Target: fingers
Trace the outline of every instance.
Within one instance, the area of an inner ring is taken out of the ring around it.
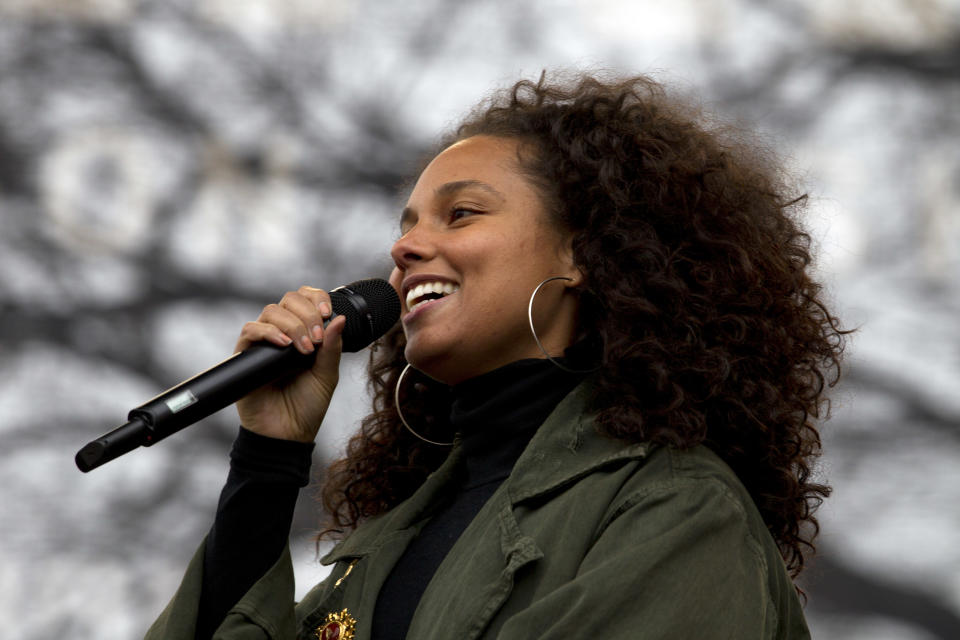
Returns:
[[[291,344],[293,340],[277,327],[268,323],[267,322],[247,322],[241,329],[240,336],[235,346],[235,351],[242,351],[257,342],[266,341],[279,346],[284,347]]]
[[[325,290],[305,286],[295,291],[287,292],[279,302],[265,306],[257,321],[245,323],[237,344],[237,350],[242,350],[255,342],[264,340],[280,346],[295,345],[298,350],[305,354],[313,352],[318,344],[323,343],[325,331],[322,323],[332,315],[332,307],[329,295]]]

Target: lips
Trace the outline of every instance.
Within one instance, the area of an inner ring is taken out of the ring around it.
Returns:
[[[428,302],[445,297],[455,292],[459,289],[458,285],[448,281],[431,280],[418,283],[408,289],[406,295],[406,305],[408,310],[412,312],[420,306]]]

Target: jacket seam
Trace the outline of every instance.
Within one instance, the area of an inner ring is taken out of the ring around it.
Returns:
[[[228,615],[233,614],[240,615],[256,625],[262,629],[268,638],[278,638],[278,631],[270,621],[269,618],[262,613],[259,608],[249,603],[240,602],[229,611]]]

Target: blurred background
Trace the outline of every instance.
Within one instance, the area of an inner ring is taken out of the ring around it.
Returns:
[[[919,640],[960,637],[960,129],[960,2],[956,0],[632,0],[498,1],[238,0],[0,0],[0,514],[0,615],[3,638],[120,640],[140,637],[165,604],[212,519],[237,424],[232,407],[150,449],[140,449],[84,476],[72,460],[81,445],[122,423],[129,409],[230,354],[240,326],[285,292],[307,282],[324,288],[389,271],[388,248],[395,235],[399,188],[440,134],[489,91],[546,69],[592,68],[649,73],[738,126],[756,130],[783,154],[811,197],[808,225],[820,251],[818,268],[846,325],[858,327],[825,433],[825,455],[819,472],[836,490],[821,510],[820,552],[804,576],[814,638]],[[317,449],[315,471],[337,455],[366,406],[362,354],[345,357],[343,380]],[[300,595],[324,574],[310,539],[319,520],[310,490],[304,491],[292,536]]]

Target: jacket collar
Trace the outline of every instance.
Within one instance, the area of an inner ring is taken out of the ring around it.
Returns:
[[[504,483],[511,504],[517,504],[562,488],[602,467],[621,461],[646,457],[650,446],[646,443],[628,444],[596,432],[593,417],[587,413],[588,401],[593,392],[589,377],[562,400],[538,430],[518,460],[511,474]],[[443,494],[454,489],[462,458],[458,442],[446,460],[411,497],[387,512],[365,522],[321,560],[324,565],[346,558],[366,556],[386,545],[405,544],[421,527],[425,518]]]
[[[631,444],[597,433],[593,417],[588,411],[588,400],[593,394],[593,382],[589,377],[562,400],[538,430],[519,459],[506,482],[511,501],[514,504],[555,491],[602,467],[619,461],[646,457],[650,445],[646,443]]]

